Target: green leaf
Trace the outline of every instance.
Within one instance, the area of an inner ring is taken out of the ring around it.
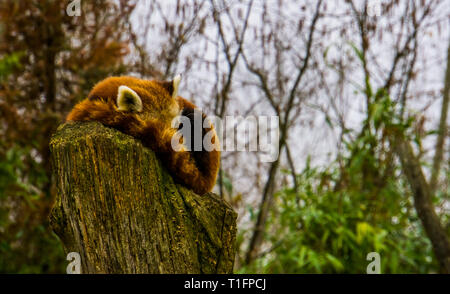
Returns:
[[[364,59],[364,57],[362,51],[358,49],[356,45],[354,43],[350,42],[349,43],[349,44],[353,49],[357,56],[360,60],[362,63]]]
[[[334,256],[328,253],[325,254],[326,258],[332,265],[336,270],[337,271],[339,272],[344,270],[344,266],[340,260]]]

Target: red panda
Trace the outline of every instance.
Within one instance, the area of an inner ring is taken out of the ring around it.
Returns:
[[[205,114],[201,113],[203,127],[201,136],[202,140],[207,133],[211,134],[211,142],[216,147],[211,150],[207,150],[202,146],[200,151],[186,149],[186,138],[181,138],[182,147],[175,150],[172,146],[172,139],[180,128],[173,128],[171,124],[173,119],[179,115],[186,117],[191,121],[191,135],[194,131],[194,114],[197,110],[195,105],[183,98],[177,95],[178,86],[180,81],[180,75],[171,81],[144,80],[132,77],[110,77],[96,84],[86,99],[77,104],[67,116],[66,121],[97,121],[106,126],[114,128],[139,140],[147,147],[153,150],[161,160],[176,181],[192,189],[195,193],[202,195],[212,190],[215,184],[220,162],[219,142],[214,127],[211,123],[203,124],[207,118]],[[193,140],[194,136],[189,136]]]

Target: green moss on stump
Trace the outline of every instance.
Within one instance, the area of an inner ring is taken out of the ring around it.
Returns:
[[[213,193],[200,196],[181,185],[175,183],[153,152],[144,146],[137,140],[114,129],[108,128],[97,122],[69,123],[60,126],[50,141],[54,176],[58,192],[55,204],[50,216],[52,227],[63,243],[66,253],[74,251],[81,254],[83,273],[232,273],[235,254],[236,214],[230,206]]]

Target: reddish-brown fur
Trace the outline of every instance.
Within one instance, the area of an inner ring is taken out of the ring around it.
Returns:
[[[178,131],[170,127],[174,109],[184,110],[188,112],[197,107],[182,97],[172,98],[173,88],[171,82],[150,81],[129,77],[112,77],[102,81],[95,86],[86,99],[76,105],[67,117],[67,121],[98,121],[107,126],[112,127],[124,133],[132,136],[140,140],[144,146],[148,147],[155,151],[174,178],[177,181],[192,189],[196,193],[201,195],[212,190],[215,184],[220,160],[220,150],[214,150],[209,152],[205,150],[199,151],[175,151],[171,145],[172,136]],[[118,89],[122,84],[134,90],[140,96],[143,106],[143,112],[118,111],[116,101]],[[213,143],[219,142],[216,134],[213,139]],[[204,134],[215,129],[203,129]]]

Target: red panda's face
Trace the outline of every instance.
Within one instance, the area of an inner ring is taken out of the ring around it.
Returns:
[[[114,101],[117,107],[117,111],[122,111],[133,112],[137,114],[144,120],[155,118],[170,124],[173,118],[180,114],[180,108],[175,98],[179,81],[179,77],[171,82],[163,82],[151,80],[143,80],[132,77],[112,77],[102,81],[96,85],[90,93],[87,99],[94,100],[99,99],[107,101]]]

